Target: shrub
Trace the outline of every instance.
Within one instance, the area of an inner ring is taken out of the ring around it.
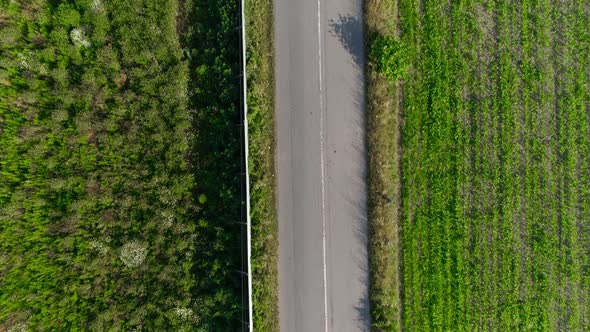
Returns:
[[[404,46],[401,41],[391,37],[378,36],[371,45],[369,54],[377,66],[378,71],[388,79],[388,80],[393,81],[404,79],[408,71],[406,51]]]

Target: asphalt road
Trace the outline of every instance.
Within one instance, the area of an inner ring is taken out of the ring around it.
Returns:
[[[281,331],[338,331],[368,331],[370,327],[368,292],[366,173],[364,67],[362,15],[362,0],[275,0],[276,95],[278,200],[279,228],[279,306]]]

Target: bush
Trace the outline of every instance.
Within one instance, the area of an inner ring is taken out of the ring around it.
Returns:
[[[377,65],[377,70],[389,80],[394,81],[400,80],[405,78],[408,70],[406,50],[402,42],[394,38],[390,37],[377,36],[371,45],[369,54],[373,61]]]

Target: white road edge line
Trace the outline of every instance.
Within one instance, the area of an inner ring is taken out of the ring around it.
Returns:
[[[243,103],[243,115],[245,160],[246,203],[247,255],[248,299],[248,328],[249,332],[253,332],[253,315],[252,292],[252,279],[251,256],[251,229],[250,206],[250,196],[249,169],[248,165],[249,159],[249,141],[247,114],[248,114],[247,99],[247,86],[246,63],[246,40],[245,17],[245,0],[240,0],[242,40],[242,71],[243,89],[242,93]]]
[[[318,37],[319,59],[319,83],[320,117],[320,146],[321,186],[322,212],[322,235],[323,257],[323,271],[324,305],[324,310],[325,332],[329,332],[328,325],[328,312],[327,281],[326,254],[326,231],[325,208],[325,184],[324,177],[325,173],[324,168],[324,150],[323,117],[323,98],[322,67],[322,56],[321,11],[321,0],[317,0],[318,10]]]

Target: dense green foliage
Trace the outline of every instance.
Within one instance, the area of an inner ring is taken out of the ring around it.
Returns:
[[[237,330],[241,327],[243,298],[240,271],[243,271],[241,244],[245,237],[240,225],[245,221],[241,215],[242,211],[240,153],[241,146],[240,111],[240,62],[239,5],[238,1],[218,0],[190,0],[185,3],[186,26],[182,41],[186,49],[190,71],[189,95],[192,118],[193,137],[190,144],[192,153],[189,160],[198,183],[196,194],[203,205],[199,213],[200,236],[207,240],[200,243],[194,272],[199,276],[197,291],[208,299],[209,316],[216,330]]]
[[[376,69],[388,79],[392,81],[404,79],[407,73],[407,66],[405,62],[408,56],[405,54],[406,48],[402,45],[400,41],[395,38],[382,36],[378,35],[372,42],[369,56],[376,60]]]
[[[587,220],[590,207],[590,85],[590,6],[587,1],[507,0],[493,2],[470,0],[452,2],[399,0],[401,36],[396,42],[402,47],[408,69],[403,81],[401,188],[401,325],[404,330],[420,331],[439,330],[467,331],[482,330],[520,331],[590,331],[590,225]],[[397,325],[378,316],[374,324],[384,327]],[[375,59],[375,63],[387,63],[390,59]]]
[[[241,325],[240,270],[239,200],[239,129],[237,125],[237,79],[235,19],[238,13],[236,2],[200,0],[183,4],[186,22],[177,22],[178,4],[172,0],[148,0],[4,1],[0,1],[0,330],[26,325],[31,330],[216,330],[236,330]],[[186,36],[184,53],[177,32],[177,24]]]

